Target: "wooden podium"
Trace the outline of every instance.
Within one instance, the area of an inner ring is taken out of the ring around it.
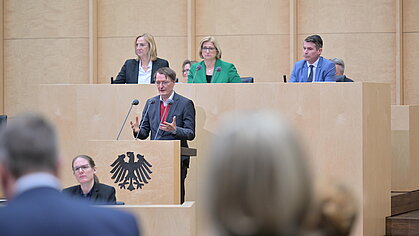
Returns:
[[[383,235],[385,231],[385,217],[390,215],[391,168],[391,112],[390,87],[387,83],[304,83],[300,84],[286,83],[222,84],[176,84],[176,92],[193,100],[196,110],[196,138],[189,144],[199,149],[199,158],[192,158],[186,181],[186,201],[191,200],[204,205],[204,200],[197,194],[203,192],[205,185],[200,182],[205,179],[202,175],[207,167],[206,162],[210,156],[210,144],[217,134],[218,122],[224,114],[242,110],[252,111],[267,110],[280,113],[291,122],[300,134],[301,143],[304,147],[314,180],[324,179],[333,180],[349,187],[354,194],[359,204],[359,210],[352,235]],[[34,93],[36,95],[27,106],[46,115],[57,126],[60,136],[62,153],[66,159],[61,178],[65,187],[76,183],[71,171],[71,160],[75,155],[84,154],[92,155],[98,165],[98,175],[102,182],[118,188],[117,196],[118,200],[131,204],[143,203],[152,204],[167,202],[177,204],[179,195],[172,183],[162,182],[162,188],[169,191],[169,197],[157,192],[149,199],[151,182],[131,198],[124,195],[127,190],[122,190],[111,180],[110,165],[120,155],[130,150],[145,156],[156,168],[158,162],[149,156],[153,153],[159,158],[167,157],[163,149],[151,145],[159,145],[160,141],[133,141],[132,130],[127,128],[122,131],[121,138],[129,141],[98,141],[95,145],[88,140],[114,140],[133,98],[140,100],[140,105],[133,108],[131,115],[128,120],[134,120],[136,115],[141,116],[146,100],[157,94],[155,85],[39,85]],[[206,219],[201,215],[205,212],[197,207],[196,218],[197,234],[201,234],[206,226]],[[163,205],[168,223],[178,216],[179,204],[174,208],[173,212],[167,210],[168,205]],[[177,153],[177,158],[172,160],[173,164],[179,165],[178,159],[180,148],[177,143],[166,149]],[[159,214],[156,218],[144,227],[152,227],[162,219]],[[153,169],[152,181],[157,181],[156,175],[157,169]],[[174,170],[168,170],[166,175],[175,176]],[[148,211],[152,205],[141,205]],[[161,205],[153,210],[163,211]],[[102,162],[109,154],[109,160]],[[189,215],[191,220],[196,215]],[[172,233],[177,225],[173,225]],[[174,233],[170,235],[186,235]]]
[[[151,204],[180,204],[180,161],[181,149],[179,140],[167,141],[148,141],[138,140],[126,141],[90,140],[87,145],[86,154],[91,156],[95,160],[97,168],[97,175],[102,183],[112,186],[116,189],[117,201],[121,201],[128,205]]]

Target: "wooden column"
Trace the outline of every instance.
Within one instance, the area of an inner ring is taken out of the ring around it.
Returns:
[[[396,3],[396,104],[399,105],[403,105],[404,103],[404,94],[403,71],[403,1],[401,0],[397,0]]]
[[[298,52],[297,48],[298,42],[298,24],[297,19],[298,15],[297,6],[297,0],[290,0],[290,28],[290,73],[292,72],[293,66],[297,59]]]
[[[196,12],[196,1],[194,0],[187,0],[187,50],[188,52],[187,57],[191,60],[196,60],[195,56],[196,56],[195,36],[196,16],[195,18]]]
[[[89,84],[97,84],[98,82],[98,62],[97,57],[98,53],[97,46],[98,43],[97,38],[97,33],[98,23],[97,19],[98,15],[97,11],[98,7],[97,0],[90,0],[89,3]]]

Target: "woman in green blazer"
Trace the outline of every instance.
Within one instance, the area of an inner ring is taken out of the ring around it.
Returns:
[[[190,69],[188,77],[188,83],[241,83],[240,76],[239,76],[235,67],[232,63],[225,62],[220,59],[222,54],[220,46],[214,37],[208,36],[201,40],[200,45],[199,54],[203,61],[193,64]]]

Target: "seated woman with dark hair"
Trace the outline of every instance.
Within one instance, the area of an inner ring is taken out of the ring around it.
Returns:
[[[79,155],[72,160],[72,166],[73,174],[80,185],[78,185],[63,189],[63,193],[67,194],[72,197],[86,200],[91,202],[95,204],[116,204],[115,188],[114,187],[99,183],[99,181],[96,175],[96,166],[94,160],[90,156],[84,155]]]

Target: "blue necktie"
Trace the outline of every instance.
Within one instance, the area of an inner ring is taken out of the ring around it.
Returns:
[[[314,65],[310,65],[310,72],[307,82],[312,82],[313,80],[313,69]]]

